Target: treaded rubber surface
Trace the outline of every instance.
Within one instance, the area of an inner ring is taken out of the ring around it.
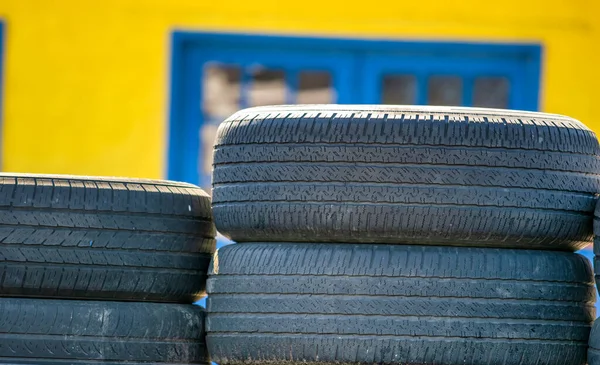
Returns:
[[[590,335],[589,341],[588,356],[588,365],[600,365],[600,321],[596,320],[593,325]]]
[[[46,175],[0,174],[0,296],[134,300],[138,301],[191,302],[205,293],[206,273],[211,256],[215,249],[215,228],[213,223],[209,196],[196,186],[169,181]]]
[[[213,181],[213,208],[218,231],[235,241],[396,243],[564,250],[574,251],[588,245],[592,237],[592,215],[600,185],[600,163],[598,142],[593,132],[574,119],[558,115],[483,109],[427,107],[315,106],[255,107],[240,111],[221,124],[215,146]]]
[[[600,281],[600,203],[597,203],[594,211],[593,230],[594,236],[593,241],[594,263],[594,268],[596,287],[600,287],[599,285]],[[598,364],[600,365],[600,358]],[[600,346],[597,347],[600,349]]]
[[[18,298],[0,298],[0,363],[59,364],[84,363],[157,363],[206,364],[210,362],[205,348],[204,329],[204,310],[200,307],[192,305],[101,301],[82,301]]]
[[[214,362],[221,364],[294,363],[354,363],[470,365],[563,364],[567,358],[570,364],[585,364],[590,327],[595,315],[595,293],[592,270],[586,258],[575,253],[524,250],[446,247],[435,246],[285,243],[246,243],[222,247],[214,256],[207,284],[207,345]]]

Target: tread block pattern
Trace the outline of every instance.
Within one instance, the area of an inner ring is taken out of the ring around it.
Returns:
[[[357,143],[353,144],[335,143],[312,144],[286,143],[284,147],[279,144],[255,144],[225,145],[214,148],[216,153],[214,164],[221,164],[261,162],[267,163],[274,162],[319,162],[323,163],[330,162],[390,164],[468,165],[478,165],[494,167],[543,169],[548,170],[585,173],[591,170],[600,170],[600,159],[595,155],[584,155],[571,153],[486,147],[472,147],[396,145]]]
[[[0,174],[0,296],[103,299],[176,302],[190,302],[205,294],[206,271],[215,247],[215,231],[210,204],[210,197],[199,188],[188,184],[166,181],[45,175]]]
[[[214,361],[221,364],[288,363],[360,363],[509,365],[562,364],[566,358],[573,364],[585,364],[588,338],[595,313],[595,293],[592,268],[582,255],[563,252],[433,246],[380,245],[315,243],[245,243],[226,246],[218,250],[209,269],[207,309],[207,344]]]
[[[600,321],[595,321],[591,331],[589,340],[588,357],[588,365],[600,365]]]
[[[598,155],[600,150],[594,133],[582,123],[572,118],[553,114],[505,110],[496,110],[473,108],[407,106],[331,105],[297,106],[272,106],[252,108],[239,111],[228,119],[218,133],[216,146],[256,143],[379,143],[383,144],[468,146],[567,152],[590,155]]]
[[[66,364],[74,362],[91,363],[105,361],[109,363],[183,363],[206,364],[210,362],[205,348],[203,323],[204,315],[202,308],[196,306],[172,304],[83,301],[12,298],[1,298],[0,303],[0,363],[39,363]]]
[[[219,231],[236,242],[347,242],[467,245],[489,247],[526,248],[575,251],[591,242],[591,217],[600,187],[600,148],[593,132],[574,119],[550,114],[477,109],[429,107],[319,106],[254,107],[240,111],[221,124],[215,147],[213,178],[213,208]]]
[[[594,213],[593,226],[593,241],[594,263],[594,267],[596,287],[600,289],[600,226],[600,203],[597,203],[595,207]],[[598,356],[598,364],[600,365],[600,353]],[[600,350],[600,339],[598,347]]]

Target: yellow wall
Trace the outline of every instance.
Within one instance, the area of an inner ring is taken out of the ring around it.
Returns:
[[[541,105],[543,110],[575,116],[600,133],[600,113],[594,113],[594,106],[600,104],[598,60],[600,41],[600,6],[596,0],[508,0],[498,2],[435,0],[414,2],[375,0],[367,2],[307,0],[297,2],[274,0],[199,1],[195,0],[54,0],[1,0],[0,15],[5,24],[6,36],[3,105],[2,169],[6,171],[118,175],[141,177],[165,177],[168,112],[170,34],[173,29],[195,29],[207,31],[228,31],[405,39],[489,40],[503,42],[540,42],[544,48]]]

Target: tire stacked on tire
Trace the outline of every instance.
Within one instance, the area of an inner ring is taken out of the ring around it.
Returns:
[[[190,304],[205,292],[206,271],[215,248],[215,231],[208,195],[194,185],[165,181],[49,175],[0,174],[0,363],[23,364],[126,364],[209,363],[204,340],[204,310]]]
[[[600,151],[595,134],[576,120],[558,115],[485,109],[416,107],[321,106],[258,107],[238,112],[221,125],[215,147],[213,179],[213,209],[219,232],[241,244],[223,247],[214,255],[207,285],[207,343],[212,359],[221,365],[263,363],[359,363],[469,365],[585,364],[591,322],[595,318],[593,272],[586,258],[572,252],[588,244],[592,236],[592,216],[600,186]]]

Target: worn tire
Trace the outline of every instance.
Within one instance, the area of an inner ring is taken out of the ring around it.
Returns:
[[[596,320],[593,325],[590,335],[589,341],[588,356],[588,365],[600,365],[600,321]]]
[[[42,175],[0,174],[0,296],[102,299],[177,302],[191,302],[205,293],[206,273],[211,256],[215,249],[215,228],[212,219],[209,196],[196,186],[176,182],[132,179]]]
[[[144,364],[153,363],[208,364],[210,361],[206,352],[204,334],[204,310],[200,307],[191,305],[132,302],[86,301],[19,298],[0,298],[0,363],[21,364],[51,364],[55,365],[78,364]]]
[[[213,360],[219,364],[300,363],[307,362],[322,363],[485,365],[559,365],[569,358],[569,365],[585,364],[588,339],[591,323],[595,316],[593,274],[588,260],[579,254],[562,252],[431,246],[286,243],[247,243],[222,247],[214,256],[207,285],[207,346]]]
[[[596,206],[594,213],[593,228],[594,236],[593,241],[594,263],[594,268],[596,287],[600,289],[600,227],[600,202]]]
[[[397,243],[546,249],[575,251],[591,242],[591,225],[596,193],[600,191],[600,152],[596,135],[577,120],[557,115],[484,109],[431,107],[357,106],[285,106],[254,108],[240,111],[221,124],[215,147],[213,182],[213,207],[218,231],[236,241]]]

